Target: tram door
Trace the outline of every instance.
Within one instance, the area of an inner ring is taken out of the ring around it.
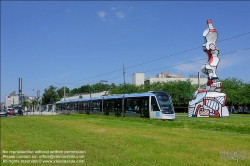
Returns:
[[[153,119],[161,119],[161,113],[156,100],[155,96],[151,96],[150,111],[150,118]]]

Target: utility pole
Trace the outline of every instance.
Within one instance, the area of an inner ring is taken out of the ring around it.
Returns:
[[[91,90],[92,90],[90,86],[89,86],[90,100],[89,110],[89,114],[92,114],[92,103]]]
[[[62,109],[63,113],[64,115],[66,112],[65,108],[66,110],[65,104],[64,102],[63,107],[63,111]],[[64,87],[64,95],[63,96],[65,102],[65,85]]]
[[[106,95],[102,96],[102,108],[101,106],[102,114],[104,112],[103,107],[104,109],[103,105],[104,107],[104,96],[106,96],[107,90],[107,85],[105,88],[106,92],[105,90],[105,94]],[[109,82],[106,80],[100,80],[101,83],[105,82]]]
[[[64,87],[64,102],[65,100],[65,85]]]
[[[19,93],[19,105],[23,104],[22,103],[22,78],[19,78],[19,85],[18,89]]]
[[[125,94],[126,90],[125,83],[125,71],[124,62],[123,64],[123,70],[124,84],[124,91],[122,103],[122,117],[124,117],[124,113],[125,101],[124,102],[125,98]]]
[[[198,72],[198,89],[200,89],[200,72]]]
[[[37,111],[41,110],[39,109],[40,107],[40,90],[37,90]],[[41,113],[42,113],[42,112],[41,111]]]
[[[106,82],[107,83],[109,81],[105,80],[100,80],[101,83]],[[107,90],[107,86],[105,86],[105,95],[106,97]]]
[[[124,95],[126,92],[125,79],[125,72],[126,74],[124,64],[123,62],[123,71],[124,83]]]

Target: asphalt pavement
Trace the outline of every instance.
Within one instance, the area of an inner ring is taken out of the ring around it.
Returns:
[[[37,116],[52,115],[56,115],[60,113],[50,112],[44,112],[46,111],[42,112],[34,111],[34,113],[32,112],[30,113],[29,111],[28,113],[24,112],[23,111],[23,116]],[[16,116],[12,115],[7,115],[9,116],[1,116],[0,118],[10,118],[19,117],[19,115],[14,115]]]
[[[41,111],[37,112],[39,111],[35,111],[33,112],[23,112],[23,115],[26,116],[40,115],[54,115],[58,114],[58,113],[50,111],[50,112],[45,111],[39,112]]]

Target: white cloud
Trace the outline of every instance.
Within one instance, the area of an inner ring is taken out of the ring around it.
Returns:
[[[244,62],[249,62],[250,60],[250,56],[246,56],[242,55],[240,57],[240,55],[236,53],[237,54],[231,54],[219,56],[220,60],[218,64],[217,69],[220,69],[231,68],[238,65],[243,65],[247,64]],[[207,59],[202,59],[198,61],[198,57],[196,62],[192,62],[185,64],[180,64],[183,62],[179,62],[174,68],[180,72],[186,73],[195,72],[200,72],[203,65],[207,63]],[[239,50],[236,52],[240,53],[244,51],[243,50]],[[178,65],[179,64],[181,65]]]
[[[97,12],[98,16],[101,18],[102,18],[103,21],[105,21],[105,18],[106,12],[102,11],[101,12]]]
[[[125,16],[123,12],[116,12],[116,16],[120,18],[124,18]]]
[[[68,72],[65,72],[67,73],[64,73],[59,77],[63,78],[68,76],[72,73]]]
[[[231,56],[225,57],[220,58],[220,61],[218,65],[219,68],[222,69],[230,67],[237,65],[244,64],[250,60],[250,57],[248,56],[244,56],[246,57],[242,56],[236,55],[237,56],[233,55],[230,57]],[[241,52],[243,51],[239,51],[237,52]]]
[[[116,8],[114,7],[112,7],[111,10],[116,10]]]
[[[71,9],[69,8],[65,10],[67,11],[65,12],[70,13],[71,11]]]
[[[206,64],[204,63],[198,62],[195,62],[191,63],[184,64],[178,63],[181,64],[174,67],[174,68],[180,72],[186,73],[195,72],[200,72],[203,64]]]

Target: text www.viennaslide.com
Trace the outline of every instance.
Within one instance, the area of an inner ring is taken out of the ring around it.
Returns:
[[[22,164],[28,163],[27,164],[37,163],[35,164],[39,163],[48,164],[50,163],[50,164],[54,163],[52,164],[56,163],[61,164],[59,163],[78,164],[82,164],[86,161],[82,160],[64,160],[60,159],[52,160],[38,160],[31,159],[27,160],[3,160],[2,164],[3,163],[19,164],[23,163]]]

